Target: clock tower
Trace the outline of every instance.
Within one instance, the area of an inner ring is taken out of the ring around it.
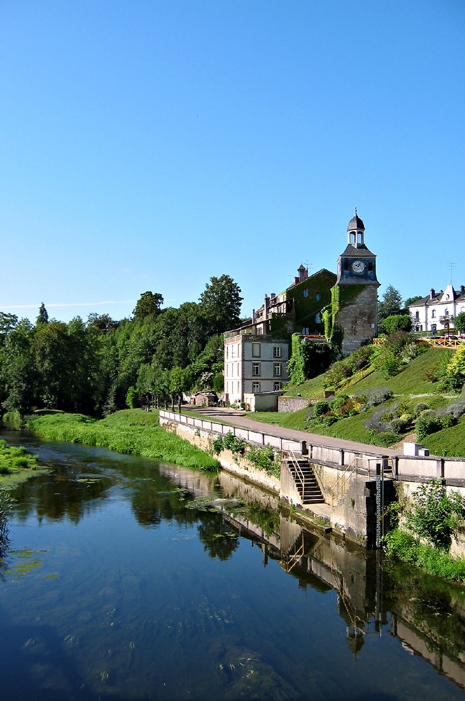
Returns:
[[[354,216],[350,221],[347,228],[348,243],[345,250],[339,257],[337,263],[337,281],[332,290],[332,327],[333,333],[337,325],[342,332],[342,351],[344,356],[360,347],[365,342],[370,341],[377,333],[377,290],[380,284],[376,276],[376,256],[365,246],[365,225],[355,210]]]

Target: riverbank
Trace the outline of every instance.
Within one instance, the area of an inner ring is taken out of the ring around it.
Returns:
[[[146,412],[140,409],[131,409],[116,412],[101,420],[78,414],[55,413],[30,419],[27,426],[34,431],[42,438],[49,441],[63,441],[105,447],[120,453],[132,454],[178,464],[187,467],[209,471],[219,469],[218,461],[177,436],[167,432],[158,424],[158,411]]]

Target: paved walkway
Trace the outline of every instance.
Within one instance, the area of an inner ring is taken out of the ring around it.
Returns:
[[[240,411],[226,408],[206,407],[195,407],[195,413],[227,423],[252,430],[264,432],[274,436],[301,441],[306,441],[311,444],[317,444],[330,447],[369,453],[375,455],[392,457],[403,455],[402,451],[394,449],[342,439],[287,428],[254,420]],[[183,406],[183,412],[188,414],[188,410]]]

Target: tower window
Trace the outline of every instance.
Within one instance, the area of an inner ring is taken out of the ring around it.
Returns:
[[[344,262],[344,270],[349,270],[349,262],[350,261],[346,260]]]
[[[356,236],[355,232],[350,232],[349,237],[349,241],[351,244],[355,244],[356,242]]]

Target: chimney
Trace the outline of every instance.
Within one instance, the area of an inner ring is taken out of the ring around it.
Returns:
[[[460,285],[460,293],[461,295],[465,293],[465,289],[464,285]]]
[[[430,298],[431,300],[434,299],[435,295],[435,290],[432,288],[430,291]]]

